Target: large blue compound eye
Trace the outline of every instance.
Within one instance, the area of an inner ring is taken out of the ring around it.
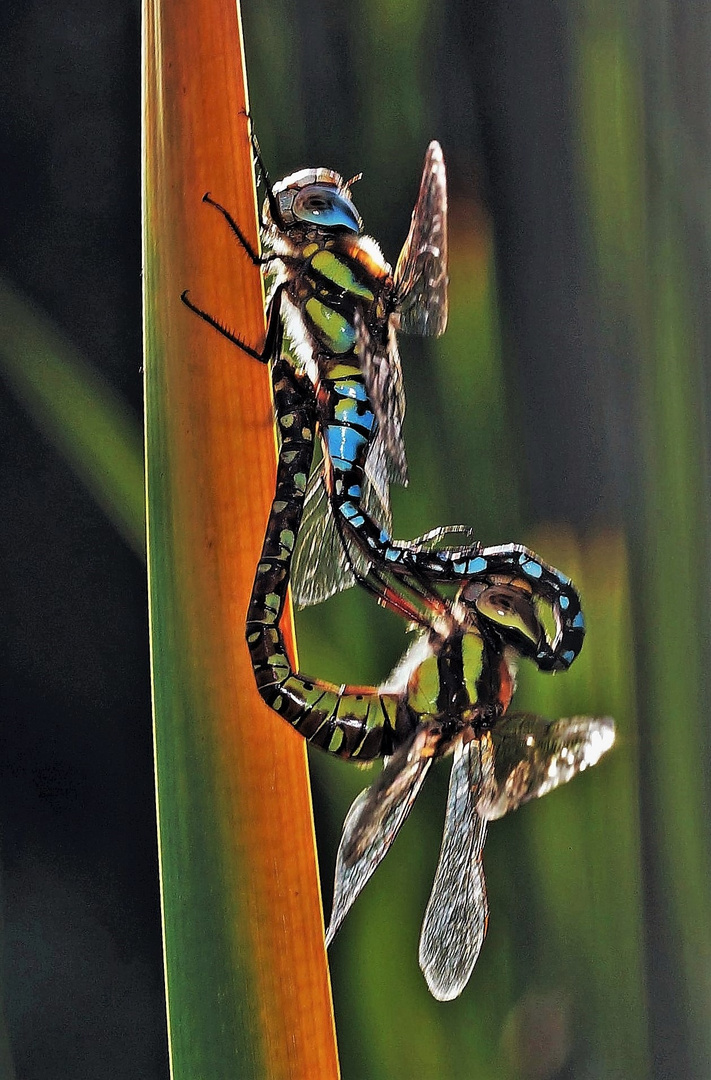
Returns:
[[[343,228],[359,234],[361,227],[361,220],[355,207],[351,201],[332,187],[320,184],[312,184],[301,189],[295,197],[293,204],[293,213],[298,219],[316,224],[328,228]]]

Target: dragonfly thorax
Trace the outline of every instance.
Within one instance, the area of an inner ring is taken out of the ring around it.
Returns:
[[[413,646],[388,683],[388,689],[398,688],[405,698],[409,710],[419,723],[435,723],[439,733],[436,756],[448,753],[457,737],[466,729],[472,729],[478,735],[490,729],[508,708],[515,684],[515,656],[512,649],[498,636],[483,632],[474,621],[466,630],[453,630],[448,635],[442,636],[433,631],[424,635]]]

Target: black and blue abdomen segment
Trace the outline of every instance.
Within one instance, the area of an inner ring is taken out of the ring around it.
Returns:
[[[368,558],[389,565],[400,564],[408,549],[394,544],[389,533],[376,524],[366,512],[363,503],[363,490],[366,460],[377,430],[377,421],[360,370],[342,363],[333,368],[328,377],[321,380],[319,396],[322,433],[326,462],[329,473],[327,481],[335,513],[343,526],[352,531],[358,544]],[[440,563],[423,554],[423,559],[432,562],[439,573]]]
[[[357,306],[374,301],[374,291],[358,278],[352,266],[329,250],[319,249],[309,254],[311,296],[303,302],[304,323],[320,350],[320,368],[329,371],[321,375],[318,397],[324,452],[329,472],[327,483],[337,518],[369,559],[400,579],[414,578],[425,585],[454,583],[498,572],[523,572],[534,591],[552,605],[558,629],[553,643],[545,642],[534,659],[540,669],[554,671],[568,668],[583,647],[584,623],[578,594],[567,577],[542,562],[532,551],[511,545],[483,550],[479,544],[462,551],[451,549],[435,551],[418,549],[416,545],[397,542],[367,514],[362,501],[366,458],[377,432],[376,414],[368,395],[356,348],[355,313]]]
[[[308,740],[337,756],[367,760],[390,753],[411,732],[416,722],[402,695],[378,692],[375,688],[340,687],[293,671],[280,627],[284,609],[294,546],[302,516],[307,478],[312,462],[315,413],[287,362],[280,358],[273,367],[274,396],[281,438],[276,489],[247,615],[246,636],[257,686],[264,701]]]
[[[365,462],[376,428],[375,416],[360,371],[339,365],[331,379],[321,381],[322,402],[326,401],[325,417],[322,421],[324,447],[331,470],[330,483],[335,512],[369,558],[381,562],[391,573],[405,578],[411,574],[428,583],[453,583],[509,573],[522,574],[530,583],[533,593],[552,606],[558,631],[553,642],[544,642],[533,659],[541,670],[554,671],[567,669],[581,650],[585,629],[579,596],[570,579],[538,558],[530,549],[517,545],[506,545],[485,549],[426,551],[393,542],[389,533],[377,526],[363,509],[362,498]]]

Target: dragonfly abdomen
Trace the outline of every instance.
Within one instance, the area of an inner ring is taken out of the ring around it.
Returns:
[[[417,724],[401,693],[379,692],[376,688],[338,687],[322,680],[311,679],[293,671],[280,627],[285,604],[294,545],[303,509],[307,477],[313,452],[314,410],[306,404],[294,382],[296,377],[285,360],[279,359],[273,367],[274,393],[281,436],[276,490],[247,616],[246,636],[258,689],[265,702],[311,742],[338,756],[367,760],[390,753]]]

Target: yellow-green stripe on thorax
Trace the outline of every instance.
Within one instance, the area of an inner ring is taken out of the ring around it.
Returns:
[[[304,308],[313,332],[322,345],[330,352],[337,355],[342,355],[351,351],[355,345],[356,337],[355,327],[351,321],[328,305],[313,297],[305,301]]]
[[[345,292],[368,301],[374,300],[374,291],[357,279],[350,266],[331,251],[321,249],[314,254],[310,261],[310,266],[320,275]]]
[[[343,312],[344,307],[354,309],[357,302],[364,302],[369,305],[376,299],[374,289],[364,282],[354,271],[355,262],[346,255],[339,255],[330,250],[315,244],[308,244],[303,251],[305,265],[302,275],[311,294],[304,302],[304,310],[317,337],[328,350],[337,355],[342,355],[350,351],[355,344],[355,329],[352,315]]]
[[[416,667],[409,681],[407,695],[407,702],[410,708],[421,720],[426,717],[439,715],[441,708],[440,696],[442,687],[439,655],[434,651]],[[470,631],[461,638],[462,661],[464,682],[470,702],[474,705],[478,699],[478,689],[477,684],[483,670],[484,643],[478,634]]]
[[[462,639],[462,649],[463,675],[470,702],[475,703],[478,699],[478,689],[477,684],[482,674],[484,657],[484,645],[480,636],[473,632],[465,633]]]
[[[411,709],[420,717],[427,715],[434,715],[438,712],[437,704],[440,688],[440,682],[437,656],[433,654],[417,666],[412,676],[408,688],[408,703]]]

